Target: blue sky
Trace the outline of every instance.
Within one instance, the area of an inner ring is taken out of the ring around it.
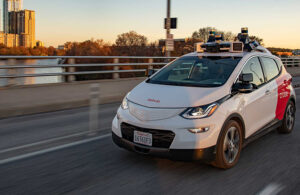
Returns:
[[[166,0],[23,0],[25,9],[36,10],[36,27],[37,39],[44,41],[47,46],[51,45],[56,46],[67,41],[83,41],[91,38],[98,39],[102,39],[113,44],[118,34],[133,30],[148,37],[151,42],[165,37],[165,32],[163,28],[163,19],[166,14]],[[231,31],[237,33],[241,27],[248,26],[251,34],[263,37],[267,46],[296,48],[300,48],[300,0],[190,0],[172,0],[172,11],[171,15],[178,18],[178,29],[172,31],[175,38],[182,38],[190,36],[196,30],[202,27],[212,26],[222,30]]]

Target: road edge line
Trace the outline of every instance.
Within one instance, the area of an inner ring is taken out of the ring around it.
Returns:
[[[25,159],[30,158],[48,153],[53,152],[64,149],[76,146],[87,143],[103,139],[111,136],[111,133],[91,138],[71,143],[58,146],[42,150],[25,154],[17,156],[2,160],[0,160],[0,166],[10,163]]]
[[[0,150],[0,154],[1,154],[14,151],[17,150],[28,148],[34,146],[36,146],[53,142],[58,141],[59,141],[70,138],[77,137],[90,134],[91,133],[97,133],[101,131],[93,131],[91,132],[87,131],[83,131],[81,132],[80,132],[72,134],[59,137],[56,137],[39,141],[32,143],[19,146],[17,146],[9,148],[2,149]],[[106,128],[105,130],[107,130]]]

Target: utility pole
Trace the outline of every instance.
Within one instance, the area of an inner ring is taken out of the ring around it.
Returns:
[[[168,39],[170,35],[171,23],[171,17],[170,19],[171,15],[171,0],[167,0],[167,23],[166,28],[167,26],[166,31],[166,42],[167,40]],[[170,57],[170,51],[166,51],[166,57]]]

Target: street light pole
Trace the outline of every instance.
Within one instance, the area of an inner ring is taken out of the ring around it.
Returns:
[[[170,19],[171,15],[171,0],[167,0],[167,23],[166,28],[167,26],[166,31],[166,42],[168,38],[169,38],[171,25],[171,17]],[[170,51],[166,51],[166,57],[170,57]]]

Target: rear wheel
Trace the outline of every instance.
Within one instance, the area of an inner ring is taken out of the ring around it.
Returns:
[[[228,169],[234,166],[238,161],[242,148],[242,131],[240,126],[238,122],[231,120],[226,124],[224,129],[222,130],[220,139],[219,140],[217,146],[216,156],[216,160],[213,162],[213,166],[220,168],[227,169]]]
[[[283,121],[281,127],[278,128],[278,132],[288,134],[286,133],[291,133],[294,127],[295,121],[295,115],[296,111],[295,104],[291,101],[289,101],[287,105]]]

